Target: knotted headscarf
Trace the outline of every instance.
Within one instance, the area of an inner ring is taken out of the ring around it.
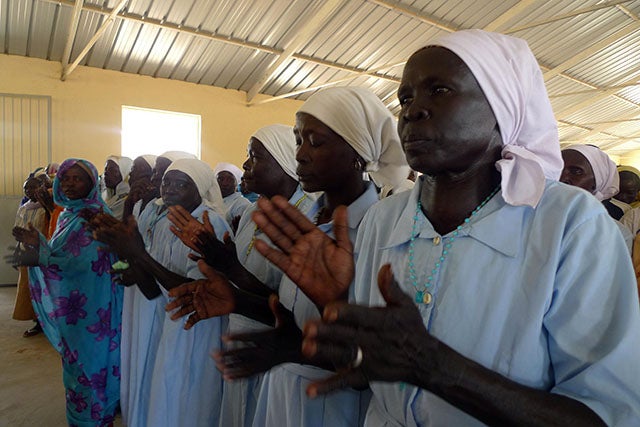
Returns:
[[[149,154],[145,154],[145,155],[138,156],[144,159],[151,168],[152,170],[155,166],[156,160],[158,156]]]
[[[265,148],[274,158],[288,176],[298,181],[298,177],[296,173],[297,163],[295,158],[296,154],[296,140],[293,132],[293,128],[289,126],[278,124],[274,124],[258,129],[252,136],[261,142]]]
[[[596,198],[600,201],[611,198],[619,192],[619,176],[616,165],[606,153],[597,147],[591,145],[575,144],[564,149],[567,150],[573,150],[582,154],[588,161],[592,168],[595,180],[595,189],[593,193]]]
[[[124,182],[127,182],[129,175],[133,165],[133,160],[128,157],[111,155],[107,157],[107,161],[111,160],[117,164]]]
[[[502,175],[501,186],[503,197],[507,204],[537,206],[544,190],[545,179],[558,180],[563,168],[563,163],[560,153],[557,125],[538,64],[526,41],[513,37],[481,30],[465,30],[442,36],[428,45],[443,47],[455,53],[469,68],[478,82],[493,111],[499,126],[503,143],[502,158],[495,165]]]
[[[214,174],[209,165],[201,160],[195,159],[179,159],[172,162],[170,166],[166,170],[165,174],[173,169],[184,173],[190,177],[194,182],[202,199],[205,204],[217,213],[224,216],[226,211],[220,189]]]
[[[197,158],[194,154],[182,151],[168,151],[156,157],[163,157],[168,159],[172,162],[177,160],[180,159],[197,159]]]
[[[218,174],[223,171],[226,171],[230,173],[234,176],[236,180],[236,184],[240,183],[243,173],[243,171],[235,165],[228,163],[224,162],[220,162],[215,166],[214,171],[214,175],[217,177]]]
[[[332,87],[320,91],[311,96],[297,112],[308,113],[322,122],[345,140],[366,162],[365,169],[379,188],[388,185],[396,188],[403,183],[410,171],[398,136],[395,118],[376,95],[367,89],[360,87]]]

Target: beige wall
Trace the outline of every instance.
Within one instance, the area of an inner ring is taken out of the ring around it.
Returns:
[[[52,96],[52,159],[58,162],[69,157],[83,157],[95,163],[99,170],[103,168],[105,158],[111,154],[120,154],[121,105],[125,105],[198,114],[202,116],[202,159],[212,166],[219,161],[225,161],[241,165],[246,156],[246,146],[251,133],[262,126],[274,123],[293,124],[295,112],[302,102],[293,100],[281,100],[257,106],[246,107],[244,92],[86,67],[78,67],[64,82],[60,80],[61,63],[0,54],[0,93],[39,95]]]

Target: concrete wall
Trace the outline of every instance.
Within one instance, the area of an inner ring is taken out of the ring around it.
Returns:
[[[295,112],[302,103],[298,101],[285,99],[257,106],[248,107],[245,102],[246,93],[190,83],[79,66],[64,82],[60,80],[61,63],[23,57],[0,54],[0,93],[47,95],[52,97],[52,160],[59,162],[69,157],[83,157],[93,162],[101,169],[107,156],[120,153],[121,106],[125,105],[202,115],[202,159],[213,166],[221,160],[239,165],[245,160],[247,143],[251,134],[260,127],[274,123],[293,124]],[[262,96],[255,100],[269,98]]]

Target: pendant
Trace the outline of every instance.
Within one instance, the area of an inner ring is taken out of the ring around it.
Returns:
[[[424,291],[416,291],[414,299],[415,303],[429,305],[432,301],[432,295],[430,292]]]

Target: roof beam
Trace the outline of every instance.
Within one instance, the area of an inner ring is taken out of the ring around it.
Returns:
[[[484,27],[484,30],[489,31],[497,31],[497,29],[519,15],[523,12],[529,7],[537,1],[535,0],[522,0],[517,4],[510,8],[504,13],[500,16]]]
[[[79,64],[85,56],[106,30],[114,20],[116,16],[120,11],[126,4],[128,0],[121,0],[115,8],[111,12],[107,18],[103,23],[96,33],[89,41],[85,47],[80,53],[76,59],[72,64],[68,66],[63,68],[61,79],[63,82],[71,74]]]
[[[553,68],[543,73],[544,80],[547,81],[556,76],[561,74],[565,70],[574,66],[601,50],[634,32],[640,30],[640,21],[633,21],[620,30],[570,58]]]
[[[285,49],[271,64],[263,74],[249,90],[246,97],[248,103],[251,101],[274,75],[278,68],[292,57],[296,51],[300,49],[326,22],[329,17],[333,15],[338,8],[343,4],[342,0],[327,0],[317,12],[307,21],[298,26],[298,30],[291,41]]]
[[[65,45],[61,61],[63,70],[68,66],[70,58],[72,48],[77,32],[79,21],[84,3],[84,0],[76,0],[73,10],[72,18],[69,24],[69,28]]]

